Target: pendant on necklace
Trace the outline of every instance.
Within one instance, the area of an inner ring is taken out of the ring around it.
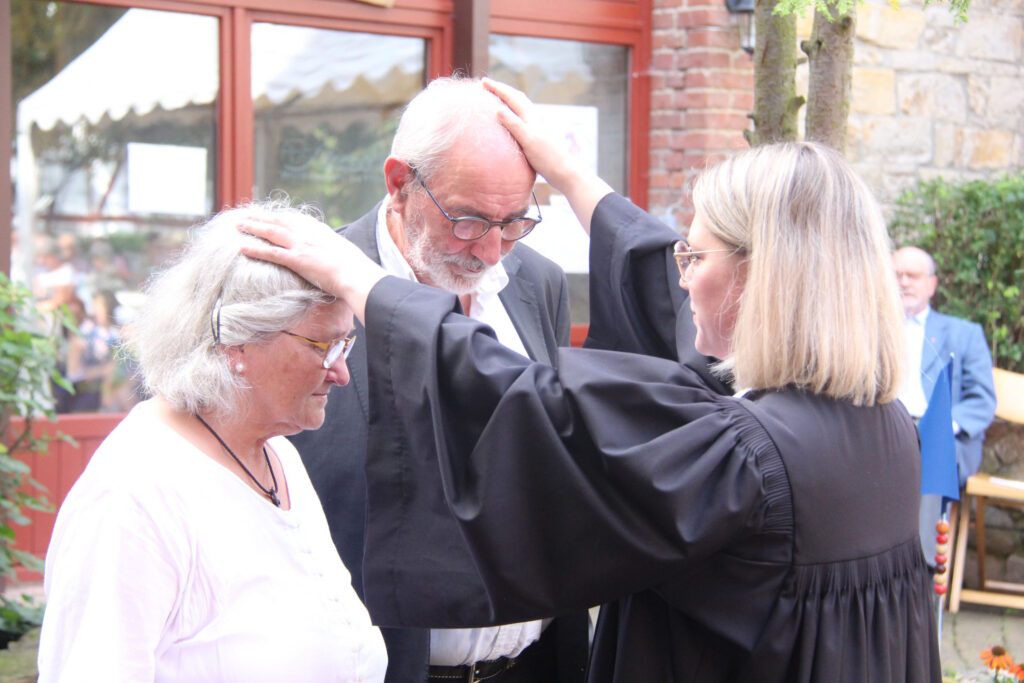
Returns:
[[[273,490],[269,492],[272,503],[277,507],[281,508],[281,502],[278,496],[276,491]]]

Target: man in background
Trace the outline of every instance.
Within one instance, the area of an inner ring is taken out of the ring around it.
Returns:
[[[993,418],[996,405],[991,356],[980,324],[935,312],[929,305],[938,283],[934,261],[928,252],[915,247],[903,247],[894,253],[894,266],[906,316],[904,327],[907,343],[907,374],[900,397],[910,414],[917,420],[923,415],[940,372],[950,360],[952,417],[959,482],[962,488],[968,477],[979,470],[985,432]],[[921,532],[926,559],[932,563],[935,543],[935,525],[940,513],[940,501],[936,495],[922,497]]]

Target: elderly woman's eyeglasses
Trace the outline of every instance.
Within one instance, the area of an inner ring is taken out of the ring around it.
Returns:
[[[453,217],[443,208],[424,182],[415,168],[410,167],[416,179],[424,189],[435,205],[450,222],[453,236],[457,239],[464,241],[473,241],[484,237],[492,227],[499,227],[503,241],[510,242],[521,239],[531,232],[542,219],[538,202],[535,193],[531,191],[532,198],[537,210],[537,218],[525,216],[504,221],[491,221],[485,218],[477,216],[467,216]]]
[[[734,253],[736,249],[715,249],[709,250],[693,251],[689,244],[684,240],[679,240],[674,245],[674,253],[673,253],[682,282],[687,283],[691,280],[693,270],[700,264],[702,255],[713,253]]]
[[[309,338],[286,330],[281,330],[285,334],[297,338],[323,350],[324,354],[322,365],[323,369],[328,369],[341,357],[348,358],[354,345],[356,339],[356,335],[345,337],[337,338],[326,342],[314,340]]]

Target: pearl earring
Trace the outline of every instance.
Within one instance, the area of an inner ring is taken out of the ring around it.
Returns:
[[[243,363],[239,362],[235,364],[234,368],[236,372],[240,374],[241,373],[245,370],[245,367]]]

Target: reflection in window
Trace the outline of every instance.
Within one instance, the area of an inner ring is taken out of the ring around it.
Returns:
[[[490,39],[490,74],[496,79],[513,85],[524,92],[535,102],[553,106],[541,108],[549,123],[561,131],[567,148],[572,149],[618,192],[627,193],[629,49],[623,46],[518,36],[492,35]],[[568,275],[573,323],[589,322],[589,299],[587,269],[587,239],[564,198],[540,180],[536,193],[543,206],[544,223],[523,241],[562,265]]]
[[[284,191],[293,202],[319,205],[331,225],[341,226],[368,212],[384,195],[383,164],[403,106],[424,86],[426,44],[423,39],[259,23],[252,27],[252,81],[255,116],[255,197],[262,197]]]
[[[137,401],[129,368],[112,353],[121,327],[141,303],[138,290],[150,271],[174,253],[185,238],[185,230],[212,212],[215,182],[215,106],[218,93],[218,22],[210,17],[136,9],[120,9],[69,3],[11,0],[15,119],[14,181],[15,187],[12,274],[33,289],[41,311],[66,304],[78,321],[79,334],[66,333],[65,374],[78,390],[74,396],[57,396],[61,411],[124,411]]]

